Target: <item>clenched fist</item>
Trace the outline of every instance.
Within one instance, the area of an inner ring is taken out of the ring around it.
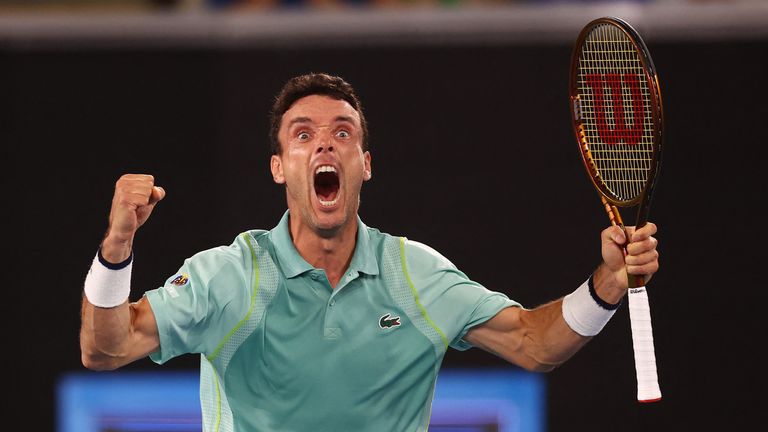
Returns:
[[[623,249],[627,239],[621,228],[613,226],[606,229],[601,233],[603,263],[594,274],[596,283],[598,278],[602,289],[596,288],[599,296],[610,303],[616,303],[623,297],[627,290],[628,282],[627,274],[644,276],[646,284],[659,268],[659,254],[657,248],[658,241],[654,236],[657,231],[657,226],[649,221],[643,228],[626,227],[631,242],[626,246],[626,255]]]
[[[134,236],[139,227],[145,223],[157,203],[164,198],[165,192],[163,188],[154,185],[154,177],[150,175],[136,174],[125,174],[117,181],[109,218],[109,227],[105,238],[102,244],[102,255],[107,261],[115,263],[122,262],[130,256]]]

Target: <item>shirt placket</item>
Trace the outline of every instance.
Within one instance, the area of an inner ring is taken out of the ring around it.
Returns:
[[[331,295],[327,301],[326,308],[323,336],[327,339],[338,339],[342,337],[341,321],[343,318],[343,312],[340,307],[343,301],[345,292],[349,289],[348,286],[358,277],[359,273],[354,270],[348,270],[339,282],[336,289],[332,291]],[[320,273],[322,277],[318,279],[330,288],[328,284],[327,279],[323,273]]]

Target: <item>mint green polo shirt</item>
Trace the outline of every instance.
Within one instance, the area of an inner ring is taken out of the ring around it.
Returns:
[[[150,357],[159,364],[185,353],[201,353],[201,402],[204,431],[329,431],[371,431],[414,432],[427,430],[437,374],[448,345],[463,351],[471,346],[462,339],[469,329],[488,320],[502,309],[519,304],[472,281],[445,258],[424,244],[384,234],[358,221],[357,243],[349,267],[336,288],[332,290],[324,271],[313,267],[300,256],[290,238],[288,211],[272,231],[253,230],[239,235],[230,246],[214,248],[194,255],[161,287],[146,293],[157,322],[161,348]]]

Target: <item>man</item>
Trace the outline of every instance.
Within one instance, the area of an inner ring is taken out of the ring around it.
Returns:
[[[124,175],[116,184],[108,230],[86,280],[81,333],[82,362],[90,369],[114,369],[148,355],[159,364],[184,353],[201,353],[201,401],[205,431],[426,431],[436,376],[446,348],[480,347],[528,370],[549,371],[569,358],[605,325],[627,291],[627,273],[650,276],[659,269],[653,223],[633,232],[626,258],[621,248],[626,238],[616,226],[602,231],[602,262],[588,280],[567,297],[530,310],[470,280],[443,257],[427,246],[366,227],[358,217],[361,185],[372,177],[366,120],[353,88],[341,78],[312,73],[288,81],[273,106],[271,132],[273,151],[270,166],[274,181],[285,186],[288,209],[279,224],[270,231],[253,230],[239,235],[231,246],[212,249],[193,256],[160,288],[150,291],[136,303],[128,304],[133,237],[165,193],[148,175]]]

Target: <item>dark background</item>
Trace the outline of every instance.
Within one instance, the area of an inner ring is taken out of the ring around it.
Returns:
[[[569,121],[567,83],[571,44],[500,44],[406,47],[395,45],[343,48],[6,50],[0,52],[0,83],[3,220],[5,355],[12,403],[29,430],[54,430],[56,380],[63,372],[80,371],[78,336],[81,284],[105,229],[114,183],[125,172],[152,173],[169,194],[136,237],[133,299],[158,285],[196,251],[231,242],[243,229],[274,227],[285,208],[283,191],[272,183],[268,168],[267,114],[273,96],[290,76],[313,70],[342,75],[358,89],[370,124],[374,178],[363,187],[361,215],[366,224],[431,245],[476,280],[531,307],[571,292],[599,262],[599,233],[608,222],[581,165]],[[664,161],[651,218],[658,224],[662,267],[649,286],[663,401],[645,405],[637,404],[627,307],[622,307],[600,336],[559,369],[547,375],[549,431],[745,430],[764,416],[766,376],[763,363],[766,239],[760,203],[766,198],[766,90],[764,69],[768,41],[654,42],[649,44],[661,76],[667,117]],[[511,367],[481,350],[449,351],[444,367]],[[161,368],[145,359],[129,366],[129,370],[197,368],[198,356],[186,356]]]

